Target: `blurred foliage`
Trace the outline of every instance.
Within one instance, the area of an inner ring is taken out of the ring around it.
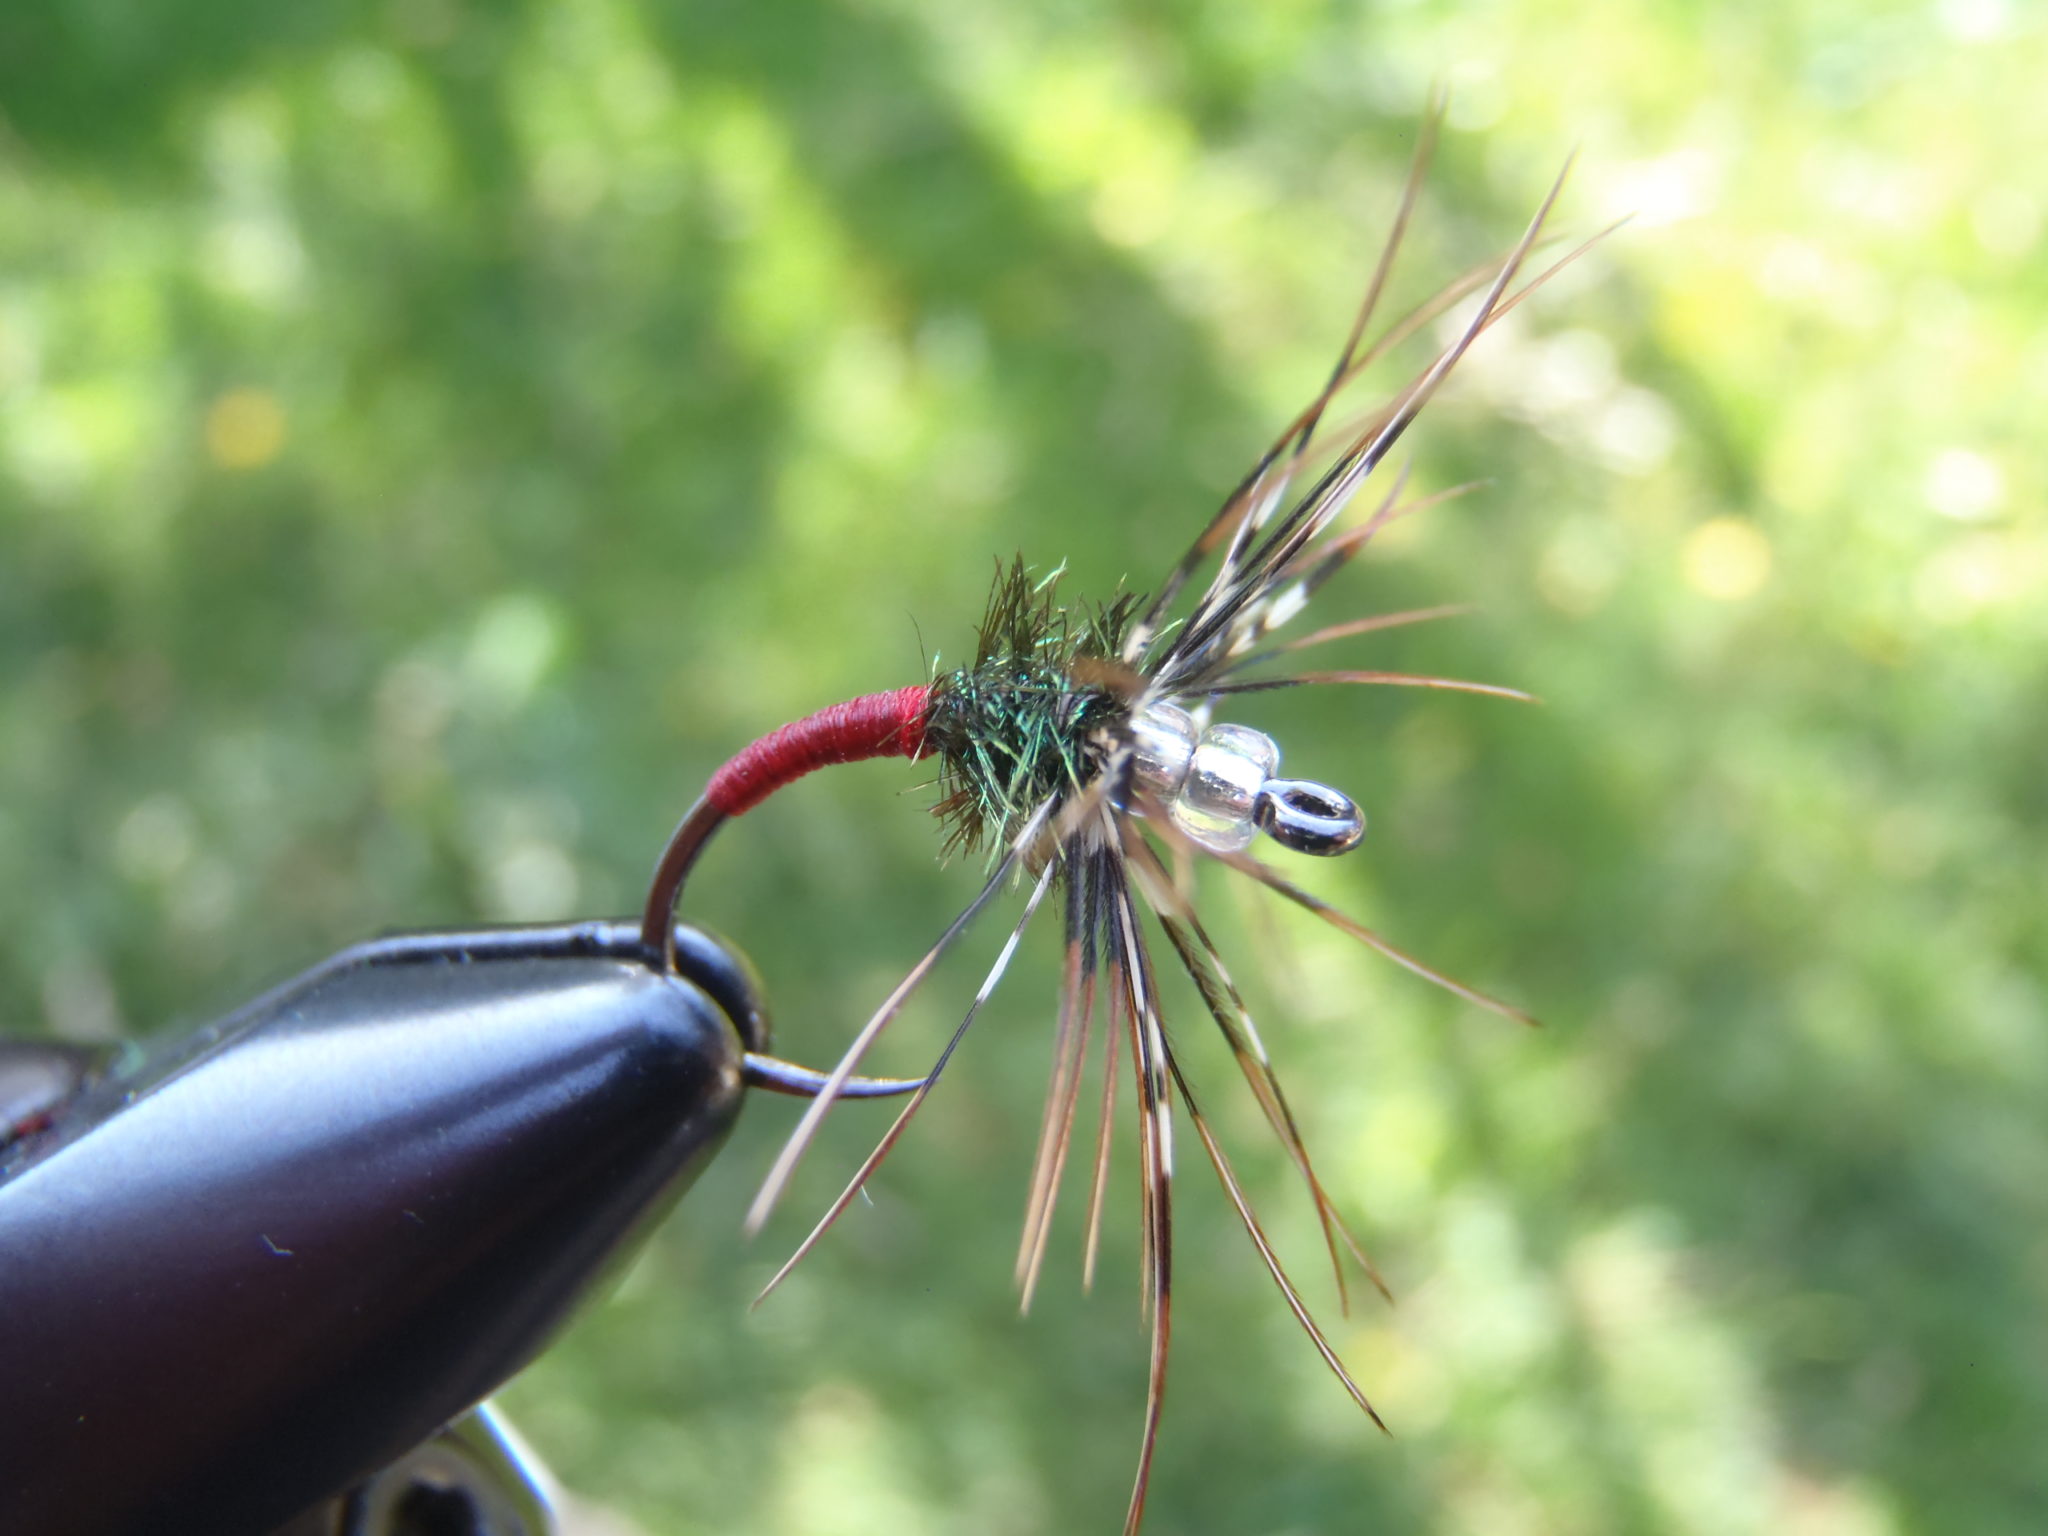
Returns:
[[[1351,787],[1375,818],[1367,853],[1306,875],[1404,946],[1536,1009],[1549,1027],[1522,1034],[1217,883],[1205,893],[1346,1208],[1358,1214],[1402,1301],[1331,1321],[1399,1438],[1371,1434],[1301,1341],[1203,1168],[1184,1167],[1177,1347],[1151,1532],[2036,1532],[2048,1528],[2048,924],[2048,530],[2037,436],[2048,411],[2044,30],[2016,0],[1629,6],[1615,0],[1055,6],[868,2],[10,0],[0,27],[0,1001],[15,1026],[91,1036],[188,1022],[372,930],[626,911],[669,823],[718,760],[775,723],[961,652],[996,559],[1068,560],[1076,592],[1157,574],[1327,363],[1383,231],[1429,81],[1450,83],[1453,115],[1403,280],[1410,299],[1508,243],[1573,145],[1568,225],[1637,220],[1488,339],[1414,441],[1419,484],[1490,483],[1410,525],[1322,599],[1323,615],[1470,599],[1476,618],[1356,643],[1360,657],[1530,686],[1546,708],[1401,693],[1248,702],[1301,770]],[[1034,1317],[1018,1320],[1008,1279],[1043,1074],[1054,973],[1043,934],[874,1194],[761,1313],[743,1304],[879,1126],[846,1111],[770,1242],[742,1247],[737,1215],[791,1115],[766,1102],[616,1294],[510,1392],[515,1413],[567,1480],[660,1532],[1109,1531],[1122,1511],[1144,1388],[1129,1209],[1112,1218],[1106,1284],[1082,1298],[1070,1210]],[[913,773],[894,762],[811,780],[719,841],[689,904],[762,963],[793,1054],[824,1059],[971,890],[971,868],[937,868]],[[1299,1278],[1328,1310],[1312,1217],[1201,1028],[1183,1012],[1181,1040]],[[902,1021],[881,1067],[914,1071],[963,1003],[994,930]]]

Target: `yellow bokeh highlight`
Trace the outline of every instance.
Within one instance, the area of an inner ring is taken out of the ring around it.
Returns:
[[[1768,538],[1751,521],[1733,517],[1721,517],[1702,524],[1687,537],[1680,555],[1685,583],[1696,592],[1715,600],[1732,601],[1750,597],[1764,585],[1771,573],[1773,554]]]
[[[245,472],[272,463],[280,454],[287,438],[287,422],[283,407],[272,394],[256,388],[235,388],[221,394],[208,409],[204,425],[204,439],[209,458],[221,468]]]

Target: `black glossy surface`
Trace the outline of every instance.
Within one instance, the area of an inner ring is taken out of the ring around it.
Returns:
[[[0,1533],[259,1533],[407,1451],[530,1359],[629,1239],[691,1180],[727,1133],[740,1105],[740,1044],[724,1013],[694,986],[588,943],[585,927],[537,944],[506,935],[416,936],[353,950],[202,1035],[143,1083],[105,1086],[16,1152],[0,1186]]]

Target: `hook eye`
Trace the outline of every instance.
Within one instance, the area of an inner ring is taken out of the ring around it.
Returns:
[[[1365,834],[1366,818],[1356,804],[1336,789],[1309,781],[1270,779],[1261,788],[1252,811],[1255,824],[1278,843],[1297,852],[1320,856],[1341,854],[1356,846]]]

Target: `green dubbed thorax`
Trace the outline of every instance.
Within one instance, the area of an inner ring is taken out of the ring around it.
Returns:
[[[935,677],[925,740],[941,759],[942,798],[934,812],[948,824],[946,851],[1007,843],[1041,802],[1084,786],[1096,771],[1102,730],[1120,725],[1129,715],[1125,695],[1108,680],[1138,600],[1123,592],[1107,604],[1066,608],[1055,600],[1059,572],[1035,581],[1020,559],[997,573],[972,665]]]

